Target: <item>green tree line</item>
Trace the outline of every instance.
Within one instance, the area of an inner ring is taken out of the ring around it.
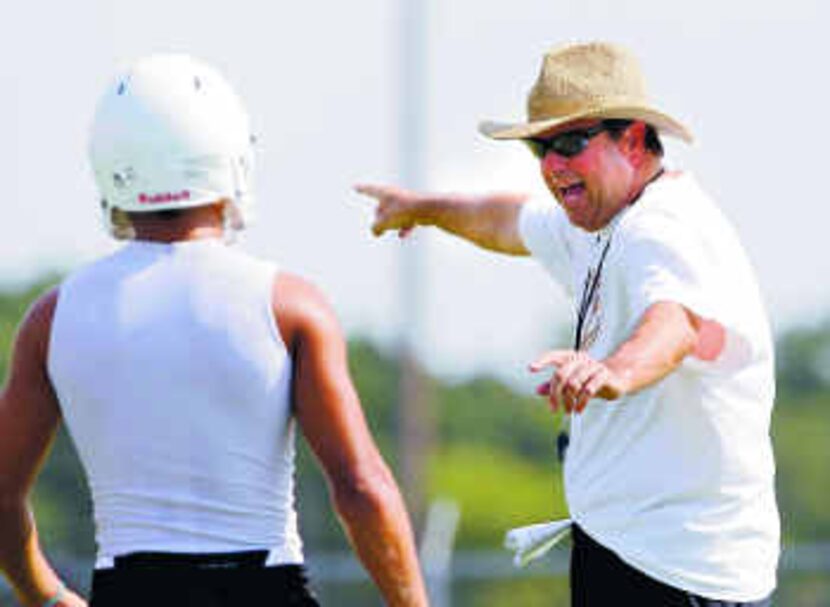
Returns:
[[[555,459],[553,423],[550,412],[538,397],[518,393],[491,377],[482,376],[451,384],[432,378],[427,379],[435,428],[429,462],[427,485],[430,496],[456,499],[462,512],[457,542],[458,548],[498,548],[507,528],[565,514],[558,463]],[[778,499],[784,522],[784,542],[830,540],[830,516],[826,507],[830,489],[830,441],[830,322],[785,331],[777,340],[778,397],[772,425],[777,464]],[[54,550],[89,557],[94,551],[90,497],[71,441],[62,429],[39,478],[33,500],[45,545]],[[382,351],[364,339],[350,341],[350,362],[355,382],[373,430],[387,459],[396,466],[396,408],[399,367],[396,356]],[[301,445],[298,472],[298,500],[305,543],[312,549],[345,548],[345,540],[327,503],[325,485],[307,449]],[[20,290],[0,292],[0,371],[5,378],[14,330],[31,301],[55,280],[49,279]]]

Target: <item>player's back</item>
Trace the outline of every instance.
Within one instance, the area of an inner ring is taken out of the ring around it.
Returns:
[[[294,424],[290,414],[291,364],[271,310],[275,267],[237,251],[216,238],[167,244],[142,241],[131,242],[118,252],[75,273],[61,286],[50,341],[49,372],[70,430],[86,470],[94,499],[100,567],[114,556],[135,551],[216,552],[262,548],[274,550],[280,562],[303,562],[293,503]]]

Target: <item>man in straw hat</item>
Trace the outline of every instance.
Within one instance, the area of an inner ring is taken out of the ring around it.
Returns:
[[[92,607],[171,606],[317,606],[307,584],[294,496],[295,434],[299,428],[322,466],[334,505],[355,550],[389,606],[423,607],[427,602],[408,517],[396,483],[372,438],[350,378],[344,341],[334,314],[324,295],[308,281],[229,246],[228,236],[245,226],[251,202],[252,137],[248,117],[237,95],[214,69],[185,55],[144,57],[116,77],[100,101],[93,126],[90,150],[106,223],[113,236],[131,239],[115,253],[78,270],[34,304],[18,331],[8,379],[0,395],[0,566],[25,606],[78,607],[87,603],[64,587],[42,552],[26,496],[61,419],[66,421],[87,473],[94,504],[98,551],[92,583]]]
[[[660,135],[692,140],[687,127],[649,103],[639,66],[629,51],[609,43],[565,45],[548,53],[527,101],[528,121],[518,124],[483,123],[480,128],[489,138],[522,140],[532,151],[556,204],[532,201],[519,194],[448,195],[419,193],[388,186],[360,185],[358,191],[378,200],[373,231],[377,235],[396,229],[402,237],[418,226],[436,226],[492,251],[536,257],[577,302],[573,347],[547,352],[530,365],[531,371],[552,373],[539,389],[554,408],[573,414],[564,472],[567,500],[574,523],[571,580],[573,605],[769,605],[775,584],[779,542],[779,525],[773,485],[774,465],[768,429],[774,393],[772,345],[769,328],[752,269],[732,227],[690,174],[665,170]]]

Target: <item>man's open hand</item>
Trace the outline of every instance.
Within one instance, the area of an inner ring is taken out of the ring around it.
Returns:
[[[551,408],[555,411],[562,405],[567,413],[581,413],[591,398],[597,397],[609,400],[618,399],[626,393],[625,384],[622,378],[604,363],[594,359],[584,352],[569,350],[554,350],[544,354],[530,365],[531,372],[539,372],[549,368],[555,369],[551,379],[537,386],[537,394],[548,397]]]

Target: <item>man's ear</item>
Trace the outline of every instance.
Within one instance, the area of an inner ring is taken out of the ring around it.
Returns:
[[[628,126],[620,137],[620,148],[635,168],[639,168],[645,160],[647,156],[645,143],[646,131],[646,124],[641,121],[635,121]]]

